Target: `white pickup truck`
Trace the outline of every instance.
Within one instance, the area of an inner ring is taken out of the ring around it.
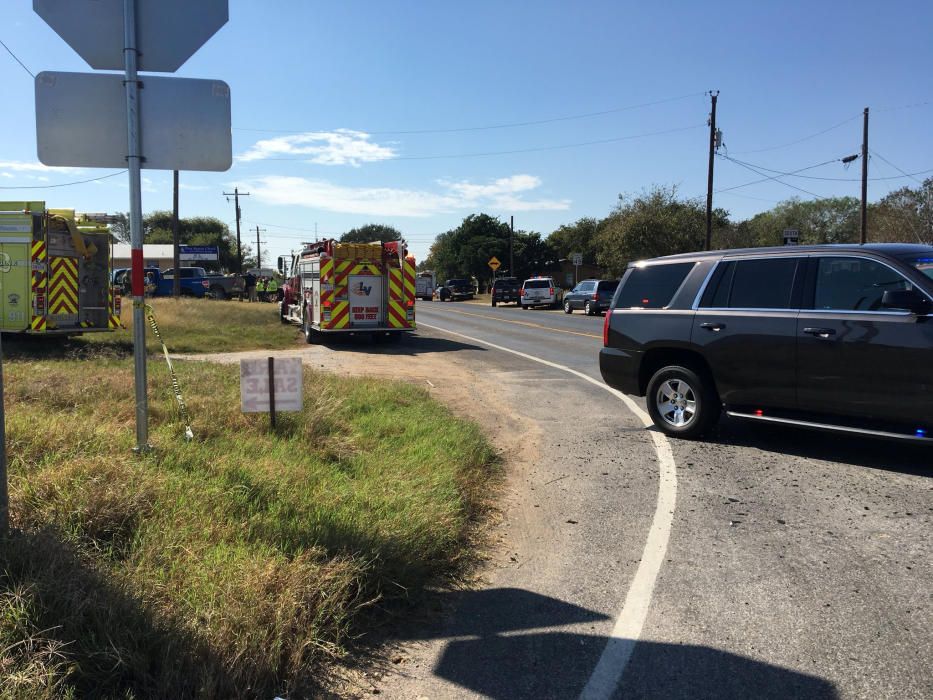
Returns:
[[[428,301],[432,300],[434,291],[436,287],[436,281],[434,273],[430,271],[425,271],[418,274],[415,279],[416,289],[416,298]]]

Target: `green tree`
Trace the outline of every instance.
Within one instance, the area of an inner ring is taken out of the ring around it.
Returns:
[[[568,258],[574,253],[581,253],[584,263],[595,263],[597,250],[596,239],[600,223],[596,218],[584,217],[571,224],[562,225],[548,236],[547,242],[559,260]]]
[[[674,186],[656,186],[636,197],[620,195],[618,207],[605,219],[600,222],[595,240],[597,262],[608,269],[611,274],[621,275],[628,263],[635,260],[693,251],[702,250],[705,244],[706,226],[705,204],[697,199],[680,199]],[[729,226],[728,212],[717,208],[714,212],[713,227],[715,232]]]
[[[457,228],[439,235],[432,244],[428,255],[422,268],[434,270],[439,279],[476,276],[480,281],[492,278],[492,272],[487,263],[493,255],[503,262],[508,261],[508,245],[510,229],[508,225],[486,214],[477,214],[466,217]]]
[[[203,266],[228,271],[237,269],[237,257],[236,238],[223,221],[214,217],[191,217],[187,218],[179,218],[179,241],[181,245],[217,246],[219,250],[219,261],[215,263],[207,262]],[[154,211],[144,217],[143,221],[144,243],[173,244],[172,223],[172,213],[168,211]],[[246,258],[251,254],[251,248],[243,239],[244,270],[248,267]],[[248,238],[248,232],[243,236]]]
[[[933,244],[933,178],[928,178],[916,188],[904,187],[888,194],[869,209],[868,235],[869,241],[894,242],[904,242]]]
[[[852,197],[836,197],[809,201],[794,198],[781,202],[772,209],[757,215],[747,221],[747,231],[752,242],[759,246],[777,246],[783,244],[783,232],[786,228],[799,230],[800,244],[823,244],[857,242],[860,236],[860,201]]]
[[[390,225],[371,223],[348,231],[340,237],[340,242],[355,243],[367,243],[378,241],[383,243],[391,241],[399,241],[402,237],[402,233]]]

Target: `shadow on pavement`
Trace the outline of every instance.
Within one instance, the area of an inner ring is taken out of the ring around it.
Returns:
[[[396,340],[385,338],[373,339],[364,334],[359,336],[343,335],[336,337],[329,337],[323,340],[322,344],[332,348],[339,348],[341,351],[394,356],[414,356],[433,353],[443,353],[470,350],[486,351],[486,348],[479,345],[438,337],[407,333]]]
[[[754,448],[778,454],[790,454],[796,456],[921,476],[933,477],[933,449],[927,445],[915,445],[910,443],[823,432],[786,426],[760,423],[724,417],[715,434],[709,438],[711,442],[727,445]]]
[[[476,591],[456,591],[436,594],[435,603],[448,614],[434,625],[422,623],[393,636],[403,640],[446,640],[434,668],[429,670],[430,675],[454,684],[468,693],[499,700],[527,698],[577,698],[587,683],[606,646],[607,638],[591,631],[599,621],[604,628],[609,616],[551,597],[520,589],[505,588]],[[838,697],[834,686],[826,680],[708,647],[641,641],[637,643],[616,698],[718,698],[731,699],[792,697],[830,699]],[[414,689],[422,695],[436,697],[429,689]],[[575,625],[578,632],[559,629],[569,625]]]

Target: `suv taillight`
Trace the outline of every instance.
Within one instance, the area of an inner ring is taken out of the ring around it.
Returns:
[[[598,291],[594,291],[593,296],[592,295],[593,300],[597,300],[599,299],[599,295]]]
[[[525,292],[525,290],[523,286],[519,291],[519,295],[522,296],[524,296]]]
[[[603,344],[605,348],[609,346],[608,339],[610,319],[612,314],[612,310],[610,309],[605,312],[603,331]]]
[[[555,288],[551,287],[549,289],[549,295],[554,295],[554,289]]]

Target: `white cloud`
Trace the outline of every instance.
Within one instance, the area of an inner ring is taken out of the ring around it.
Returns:
[[[331,132],[311,132],[268,139],[260,140],[244,153],[238,157],[238,161],[250,161],[289,156],[308,156],[307,162],[323,165],[350,165],[358,168],[361,163],[386,160],[395,157],[396,152],[393,148],[372,142],[368,133],[345,129],[339,129]]]
[[[10,170],[16,172],[57,172],[69,174],[75,174],[84,172],[83,168],[67,167],[50,167],[38,162],[8,161],[0,161],[0,170]]]
[[[0,172],[0,176],[7,178],[13,178],[15,177],[11,174],[7,172],[2,172],[1,174]]]
[[[563,210],[570,208],[570,200],[524,200],[519,194],[540,187],[540,179],[530,175],[516,175],[483,185],[462,181],[458,182],[440,181],[441,191],[412,190],[383,187],[347,187],[320,180],[283,176],[265,176],[250,182],[251,193],[261,201],[276,205],[303,206],[310,208],[337,212],[376,216],[424,217],[467,209],[485,208],[510,211]]]

